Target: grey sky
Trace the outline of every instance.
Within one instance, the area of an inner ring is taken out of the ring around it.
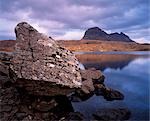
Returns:
[[[0,39],[10,39],[15,37],[14,32],[14,28],[18,22],[25,21],[29,22],[32,25],[38,30],[43,33],[47,34],[55,39],[81,39],[84,33],[87,28],[97,26],[103,29],[109,33],[112,32],[123,32],[127,34],[134,40],[138,42],[150,42],[150,36],[147,29],[150,29],[150,24],[148,20],[149,10],[149,4],[148,0],[0,0]]]

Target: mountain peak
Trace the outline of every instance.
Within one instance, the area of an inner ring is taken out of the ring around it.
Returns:
[[[90,28],[86,31],[84,36],[83,39],[88,39],[92,40],[93,39],[97,40],[101,39],[99,40],[103,39],[102,40],[108,37],[108,34],[98,27],[94,27]]]
[[[130,36],[128,36],[122,32],[118,33],[119,32],[111,33],[109,34],[104,31],[98,27],[91,27],[93,28],[89,28],[85,33],[82,39],[93,40],[97,40],[112,41],[116,41],[131,42],[135,42],[128,37]]]
[[[91,27],[93,28],[89,28],[88,30],[102,30],[98,27]]]

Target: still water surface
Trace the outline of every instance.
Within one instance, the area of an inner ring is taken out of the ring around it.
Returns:
[[[84,114],[88,120],[92,118],[92,113],[102,108],[128,108],[131,112],[131,120],[149,120],[149,94],[150,74],[150,57],[149,52],[134,52],[130,53],[124,52],[119,52],[111,53],[113,52],[105,53],[100,53],[96,52],[96,53],[77,53],[80,54],[80,58],[85,68],[95,67],[97,69],[102,70],[106,78],[105,83],[107,86],[112,88],[118,90],[124,94],[125,98],[124,100],[120,101],[107,101],[101,96],[95,96],[95,95],[89,99],[83,102],[77,103],[72,103],[75,110],[80,112]],[[103,57],[103,59],[98,61],[97,57],[98,58],[100,58]],[[86,58],[82,56],[86,54]],[[121,59],[119,58],[123,59],[121,61],[117,61]],[[95,60],[95,54],[97,58]],[[112,55],[112,59],[110,59],[111,57]],[[127,55],[129,56],[124,56]]]

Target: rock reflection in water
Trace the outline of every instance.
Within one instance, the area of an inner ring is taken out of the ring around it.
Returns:
[[[103,71],[107,68],[110,67],[108,68],[119,69],[117,68],[122,69],[126,66],[131,62],[136,59],[140,57],[144,58],[148,58],[148,55],[138,55],[126,54],[120,55],[122,54],[94,54],[90,53],[92,54],[79,54],[75,56],[79,59],[79,61],[83,63],[86,69],[89,68],[93,67],[102,71]]]

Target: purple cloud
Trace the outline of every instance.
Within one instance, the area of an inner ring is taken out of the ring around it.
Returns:
[[[149,42],[150,38],[148,31],[149,26],[148,15],[148,0],[133,0],[135,1],[127,0],[93,0],[95,1],[89,0],[33,0],[0,0],[0,39],[6,38],[7,39],[14,38],[14,28],[17,23],[22,21],[26,21],[31,24],[41,32],[48,34],[56,39],[81,39],[83,34],[86,29],[90,27],[97,26],[107,31],[115,32],[116,31],[120,32],[124,32],[129,35],[133,39],[138,41]]]

